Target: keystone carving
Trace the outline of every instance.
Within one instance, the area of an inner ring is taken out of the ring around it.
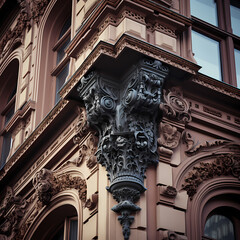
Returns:
[[[43,168],[38,172],[36,174],[34,178],[33,179],[33,183],[35,190],[36,190],[39,201],[44,205],[48,205],[50,203],[52,196],[58,193],[59,192],[69,189],[74,189],[78,190],[80,200],[81,199],[84,203],[86,200],[86,194],[87,188],[85,180],[84,180],[79,177],[73,177],[69,174],[66,174],[60,175],[56,172]]]
[[[237,178],[240,179],[240,155],[238,154],[226,154],[224,155],[220,155],[215,159],[211,162],[200,162],[198,166],[194,166],[192,171],[189,172],[187,178],[186,176],[185,181],[182,186],[184,190],[186,190],[188,195],[190,198],[190,200],[192,200],[197,191],[197,189],[201,183],[210,179],[221,176],[232,176]]]
[[[99,134],[99,142],[96,154],[98,162],[106,168],[110,182],[108,189],[118,203],[112,210],[122,215],[118,218],[122,226],[124,238],[125,240],[129,239],[130,231],[130,226],[135,217],[129,215],[141,209],[135,204],[139,199],[141,193],[145,191],[144,182],[144,174],[148,165],[153,164],[158,162],[158,157],[156,153],[157,147],[157,133],[156,124],[157,110],[160,103],[162,87],[164,80],[168,74],[168,70],[160,61],[144,59],[139,62],[136,66],[132,67],[123,79],[115,79],[114,81],[96,72],[91,72],[82,78],[78,90],[80,98],[84,101],[86,108],[88,122],[98,130]]]

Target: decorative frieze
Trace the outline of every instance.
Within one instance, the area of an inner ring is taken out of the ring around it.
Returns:
[[[112,193],[114,198],[118,203],[112,210],[121,214],[119,220],[122,226],[123,230],[124,239],[129,239],[130,231],[130,226],[134,219],[130,214],[141,209],[135,204],[139,199],[141,193],[146,190],[143,183],[145,170],[151,164],[157,163],[158,159],[156,152],[157,147],[156,128],[156,124],[157,110],[160,103],[162,86],[165,79],[168,73],[168,69],[159,61],[155,60],[143,59],[135,66],[121,79],[112,80],[96,72],[91,72],[82,78],[78,90],[80,98],[84,101],[87,113],[87,118],[91,126],[95,127],[99,133],[99,142],[98,149],[96,154],[98,162],[106,168],[110,182],[108,191]]]

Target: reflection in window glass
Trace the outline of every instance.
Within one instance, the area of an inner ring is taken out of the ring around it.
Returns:
[[[69,62],[57,76],[56,79],[56,94],[55,103],[57,103],[60,98],[59,91],[64,84],[66,79],[68,75],[69,69]]]
[[[192,15],[203,20],[216,26],[218,26],[217,13],[217,6],[215,1],[213,0],[191,0],[190,5],[191,3],[191,15]]]
[[[240,51],[236,49],[234,49],[235,57],[236,72],[237,80],[237,87],[240,88]]]
[[[235,240],[233,224],[230,219],[222,215],[214,215],[207,219],[204,230],[204,235],[208,237],[219,240]]]
[[[78,225],[78,221],[76,220],[70,220],[70,229],[69,236],[69,240],[77,240],[77,235]]]
[[[233,34],[240,36],[240,26],[239,28],[240,24],[240,8],[236,7],[232,5],[230,5],[231,19],[231,23]]]
[[[70,37],[68,37],[62,46],[58,49],[57,54],[57,64],[61,62],[60,61],[64,58],[65,54],[65,50],[69,44],[70,42]]]
[[[192,45],[194,56],[198,64],[202,67],[199,72],[200,72],[218,80],[222,81],[221,71],[220,50],[219,46],[219,42],[205,36],[194,31],[192,31]]]

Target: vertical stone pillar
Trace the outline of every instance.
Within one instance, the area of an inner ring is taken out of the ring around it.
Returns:
[[[161,62],[156,60],[142,59],[139,63],[131,68],[122,79],[110,79],[106,77],[101,73],[96,72],[92,72],[82,78],[78,90],[80,98],[84,101],[87,112],[87,118],[90,124],[99,130],[99,146],[96,154],[98,162],[107,169],[110,185],[107,189],[118,203],[111,209],[120,214],[119,219],[123,229],[124,240],[129,239],[130,231],[130,226],[135,218],[131,214],[141,209],[135,203],[140,199],[140,194],[146,190],[144,186],[144,176],[147,166],[158,163],[157,146],[157,124],[156,119],[161,98],[162,87],[165,79],[168,73],[168,68],[164,66]]]

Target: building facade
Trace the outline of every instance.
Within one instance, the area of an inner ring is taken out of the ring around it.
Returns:
[[[199,240],[203,239],[234,240],[240,239],[240,70],[240,6],[238,1],[222,0],[76,0],[2,0],[0,4],[0,190],[0,239],[50,240],[87,240],[92,239],[109,240],[160,239]]]

